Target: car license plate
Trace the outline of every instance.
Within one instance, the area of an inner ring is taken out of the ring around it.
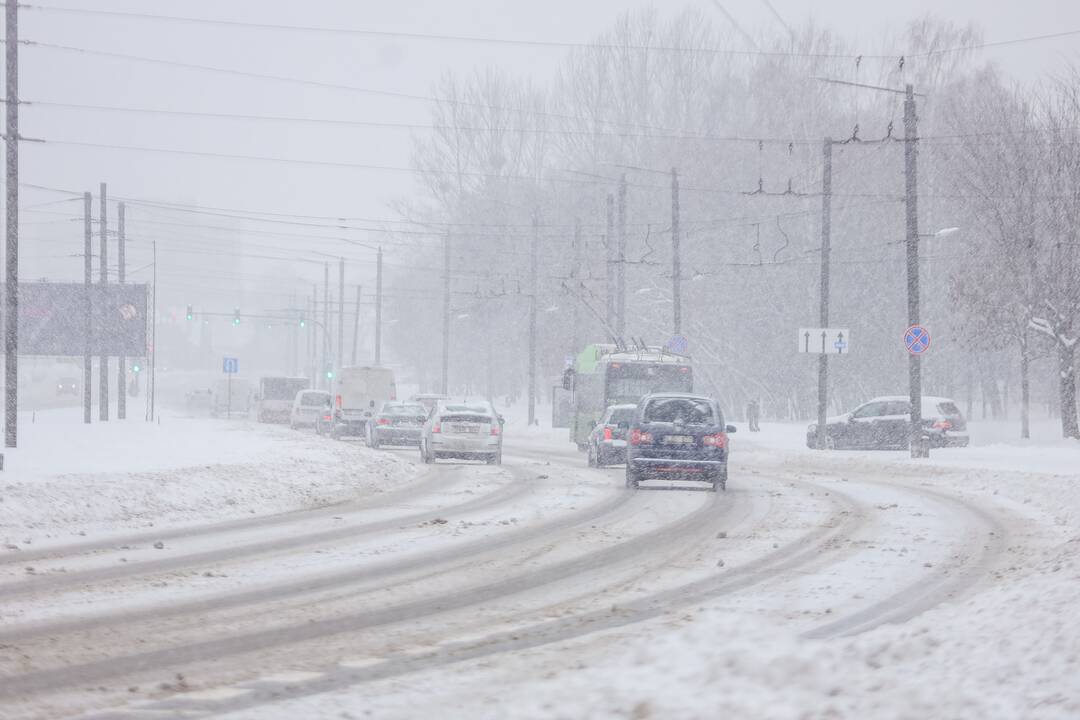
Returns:
[[[468,434],[475,434],[479,432],[479,427],[472,425],[454,425],[453,428],[453,432],[457,433]]]
[[[669,444],[675,444],[682,445],[691,444],[695,441],[692,436],[680,435],[669,435],[664,438],[664,443]]]

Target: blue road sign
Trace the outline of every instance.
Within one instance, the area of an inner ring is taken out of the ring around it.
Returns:
[[[921,355],[929,349],[931,341],[930,333],[927,329],[919,325],[913,325],[906,330],[904,337],[905,345],[909,353],[916,355]]]
[[[687,338],[681,335],[676,335],[669,339],[665,346],[667,350],[677,354],[684,354],[687,352],[689,343]]]
[[[228,374],[234,374],[238,373],[239,367],[239,362],[238,358],[224,357],[223,360],[223,373]]]

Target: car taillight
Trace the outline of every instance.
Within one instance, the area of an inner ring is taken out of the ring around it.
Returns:
[[[714,435],[707,435],[703,437],[703,445],[707,447],[715,447],[721,449],[726,448],[728,439],[725,433],[721,433]]]
[[[342,396],[337,394],[335,402],[336,403],[336,407],[340,409],[342,406]]]
[[[496,436],[500,435],[500,427],[497,425],[491,425],[490,430],[490,436]]]
[[[947,430],[952,429],[953,425],[949,420],[939,420],[933,424],[933,428],[943,430]]]
[[[651,433],[643,432],[638,428],[634,428],[631,432],[630,441],[632,445],[651,444],[653,440]]]
[[[332,419],[332,416],[328,414],[326,415],[324,415],[323,418],[324,420],[329,421]]]
[[[441,424],[439,423],[435,423],[432,427],[432,433],[441,433]]]
[[[611,441],[613,436],[612,433],[612,429],[609,427],[604,427],[603,438],[606,441]]]
[[[389,425],[391,421],[387,418],[381,418],[381,417],[377,419],[377,424],[380,425]]]

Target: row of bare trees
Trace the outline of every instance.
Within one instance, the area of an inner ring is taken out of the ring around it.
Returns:
[[[920,93],[920,222],[925,231],[959,225],[961,240],[928,246],[924,269],[924,314],[936,337],[926,365],[928,392],[966,398],[1014,373],[971,358],[1013,347],[1024,390],[1046,391],[1045,373],[1029,375],[1053,351],[1064,434],[1076,436],[1074,350],[1079,319],[1075,226],[1080,188],[1076,77],[1033,93],[1015,90],[963,48],[978,41],[978,31],[923,18],[886,45],[905,48],[904,56],[857,52],[828,31],[810,24],[789,35],[759,38],[760,51],[744,52],[745,45],[694,10],[668,17],[655,10],[624,15],[591,45],[571,49],[549,83],[537,85],[492,67],[444,77],[435,90],[431,129],[417,134],[413,162],[422,191],[397,209],[430,235],[416,234],[418,271],[402,271],[391,280],[400,291],[425,302],[400,302],[391,341],[428,386],[438,377],[442,247],[448,239],[451,259],[451,385],[453,390],[513,397],[525,384],[531,252],[536,245],[540,372],[544,386],[556,383],[566,357],[585,343],[606,339],[609,298],[623,287],[626,335],[661,343],[673,333],[672,169],[678,170],[683,327],[707,389],[735,411],[757,397],[773,417],[807,417],[814,405],[814,365],[795,351],[795,328],[817,324],[823,138],[849,141],[834,148],[832,243],[834,324],[852,328],[852,355],[834,364],[836,409],[875,395],[906,391],[903,183],[902,109],[899,95],[819,81],[821,77],[895,88],[911,82]],[[987,377],[972,379],[972,368],[986,368]]]

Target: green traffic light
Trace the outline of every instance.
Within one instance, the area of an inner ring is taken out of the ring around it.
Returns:
[[[138,363],[134,363],[132,366],[132,371],[137,374],[141,371],[141,367]]]

